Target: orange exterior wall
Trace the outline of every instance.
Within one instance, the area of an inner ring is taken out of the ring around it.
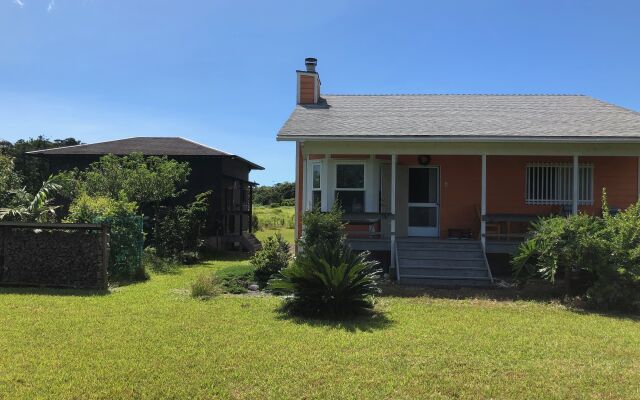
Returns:
[[[481,156],[432,156],[430,166],[440,166],[440,238],[448,238],[448,229],[470,229],[476,238],[479,233],[479,217],[481,190]],[[559,212],[562,206],[525,205],[525,182],[526,164],[534,162],[565,163],[572,163],[572,157],[508,156],[487,156],[487,213],[541,214],[546,215]],[[579,163],[592,163],[594,170],[594,204],[590,206],[580,206],[580,211],[597,215],[601,209],[602,188],[606,188],[609,207],[624,208],[638,201],[638,157],[603,157],[580,157]],[[398,156],[398,164],[406,166],[418,166],[418,156]],[[302,200],[303,174],[303,159],[300,153],[298,168],[300,182],[297,195]],[[297,214],[298,232],[301,232],[302,201],[299,201]],[[406,207],[406,204],[397,204],[397,207]],[[406,190],[398,186],[397,190]],[[324,158],[318,154],[316,158]]]
[[[525,164],[532,162],[549,162],[572,163],[572,157],[524,157],[502,156],[487,156],[487,213],[514,213],[545,214],[558,213],[562,207],[555,205],[525,205]],[[638,159],[634,157],[579,157],[579,163],[593,163],[594,181],[594,204],[590,206],[580,206],[578,210],[591,214],[600,214],[602,204],[601,200],[603,188],[606,188],[608,200],[610,207],[625,208],[634,203],[638,200]]]

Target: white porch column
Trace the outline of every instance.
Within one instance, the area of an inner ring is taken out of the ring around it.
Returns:
[[[309,211],[310,207],[309,206],[309,198],[308,194],[309,182],[306,182],[309,180],[308,165],[309,158],[307,154],[304,153],[304,147],[303,149],[302,155],[303,165],[303,169],[302,173],[303,173],[302,185],[303,197],[302,195],[303,200],[303,204],[302,208],[303,212]]]
[[[574,215],[578,213],[579,189],[579,159],[578,155],[573,155],[573,167],[572,196],[572,212]]]
[[[303,193],[302,189],[300,168],[301,158],[301,146],[300,142],[296,141],[295,162],[295,213],[294,236],[296,240],[300,237],[298,222],[299,214],[303,208],[304,200],[300,195],[301,191]]]
[[[638,157],[637,163],[638,161],[637,170],[637,200],[640,201],[640,157]]]
[[[481,157],[481,213],[480,211],[481,217],[480,230],[481,244],[484,250],[486,248],[486,223],[485,219],[486,213],[486,164],[487,157],[485,153]]]
[[[328,201],[329,197],[328,188],[329,164],[331,156],[330,154],[325,154],[321,166],[321,211],[329,211]]]
[[[396,263],[395,245],[396,237],[396,192],[397,170],[397,155],[392,153],[391,160],[391,185],[390,206],[391,210],[390,231],[391,258],[390,263],[390,267],[396,268],[396,278],[399,282],[399,269]]]

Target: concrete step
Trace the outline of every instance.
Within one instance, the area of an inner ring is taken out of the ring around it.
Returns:
[[[418,242],[398,242],[397,245],[398,249],[409,250],[440,250],[463,251],[481,251],[481,245],[475,242],[464,243],[458,242],[451,242],[440,241],[438,242],[426,242],[422,243]]]
[[[408,251],[404,250],[398,250],[398,254],[399,258],[412,259],[444,259],[467,260],[484,260],[481,251],[462,252],[458,251],[434,250],[412,250]]]
[[[397,247],[399,251],[435,251],[458,252],[480,252],[482,248],[474,246],[425,246],[409,245],[411,246],[403,245],[398,245]]]
[[[400,275],[425,276],[464,277],[471,277],[488,278],[488,273],[486,268],[472,268],[450,267],[410,267],[400,266]]]
[[[404,242],[431,242],[431,243],[435,242],[456,243],[480,243],[480,240],[466,239],[443,239],[428,237],[408,236],[403,237],[398,237],[397,240]]]
[[[426,258],[408,258],[398,257],[400,267],[437,267],[442,268],[453,267],[474,268],[474,267],[487,269],[484,259],[462,259],[464,260],[445,258],[428,259]]]
[[[424,286],[443,287],[449,288],[456,287],[491,287],[491,281],[488,277],[484,278],[474,277],[439,276],[406,275],[400,274],[400,284]]]

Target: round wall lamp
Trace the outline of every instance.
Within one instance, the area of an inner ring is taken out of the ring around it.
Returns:
[[[418,161],[420,165],[429,165],[431,161],[431,156],[427,155],[419,155],[418,157]]]

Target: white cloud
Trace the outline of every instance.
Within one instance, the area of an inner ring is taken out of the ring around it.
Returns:
[[[55,6],[55,0],[50,0],[48,4],[47,11],[47,12],[51,12]]]
[[[24,7],[24,2],[21,0],[14,0],[14,3],[20,7],[20,8]]]

